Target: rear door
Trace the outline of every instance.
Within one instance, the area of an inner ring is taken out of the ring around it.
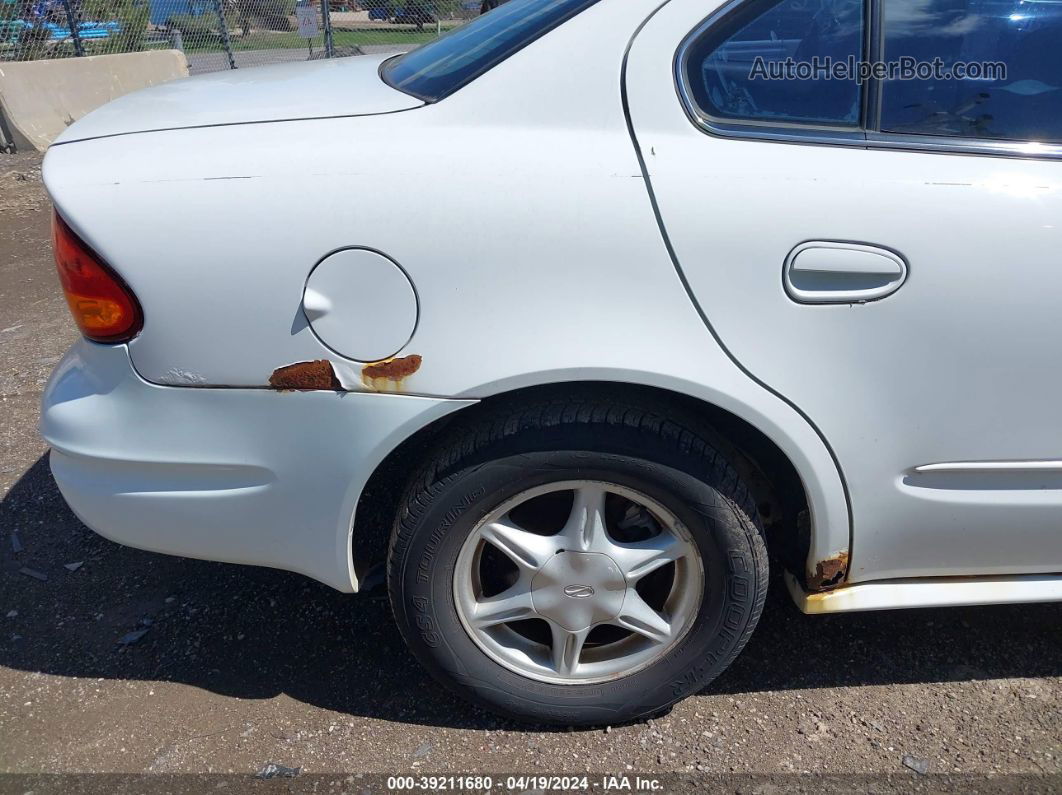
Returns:
[[[806,412],[832,446],[848,484],[854,523],[851,581],[914,576],[1062,571],[1062,430],[1058,399],[1062,378],[1062,159],[1062,4],[1013,0],[744,0],[715,11],[704,0],[672,0],[649,21],[632,45],[625,76],[630,118],[666,236],[694,297],[731,355],[753,375]],[[862,83],[835,64],[928,62],[921,72]],[[976,68],[984,60],[1005,62],[1007,74]],[[974,78],[955,76],[972,62]]]

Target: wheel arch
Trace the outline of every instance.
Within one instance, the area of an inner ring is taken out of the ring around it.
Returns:
[[[603,380],[576,380],[517,387],[492,394],[474,404],[437,419],[412,434],[389,453],[373,471],[359,497],[353,520],[351,548],[353,568],[363,589],[382,583],[382,572],[390,533],[411,474],[433,445],[449,433],[472,427],[487,413],[534,398],[570,395],[574,389],[606,401],[619,393],[636,394],[666,409],[679,404],[704,416],[716,435],[714,440],[731,459],[754,494],[770,550],[792,572],[799,575],[809,590],[826,590],[842,583],[846,577],[849,546],[849,527],[821,519],[837,512],[838,506],[822,504],[826,494],[844,494],[837,473],[812,464],[791,435],[778,433],[778,423],[763,422],[754,409],[742,403],[743,412],[702,396],[657,385]],[[844,562],[840,567],[830,567],[833,560]],[[822,549],[837,551],[823,556]],[[837,483],[822,482],[833,477]]]

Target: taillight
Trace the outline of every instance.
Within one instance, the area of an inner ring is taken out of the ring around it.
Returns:
[[[74,319],[83,334],[93,341],[105,343],[119,343],[131,340],[142,328],[142,314],[138,301],[119,276],[82,242],[56,212],[53,217],[53,247],[60,282]]]

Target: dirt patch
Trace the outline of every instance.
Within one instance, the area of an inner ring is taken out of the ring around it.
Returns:
[[[21,218],[38,213],[50,204],[41,179],[41,165],[40,156],[33,154],[17,154],[13,155],[0,156],[0,218]]]

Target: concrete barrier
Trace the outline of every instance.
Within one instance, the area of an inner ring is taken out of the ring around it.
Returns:
[[[4,132],[19,150],[35,149],[42,152],[69,125],[89,112],[111,100],[133,91],[188,75],[188,65],[184,53],[178,50],[157,50],[144,52],[20,62],[0,62],[0,114]]]

